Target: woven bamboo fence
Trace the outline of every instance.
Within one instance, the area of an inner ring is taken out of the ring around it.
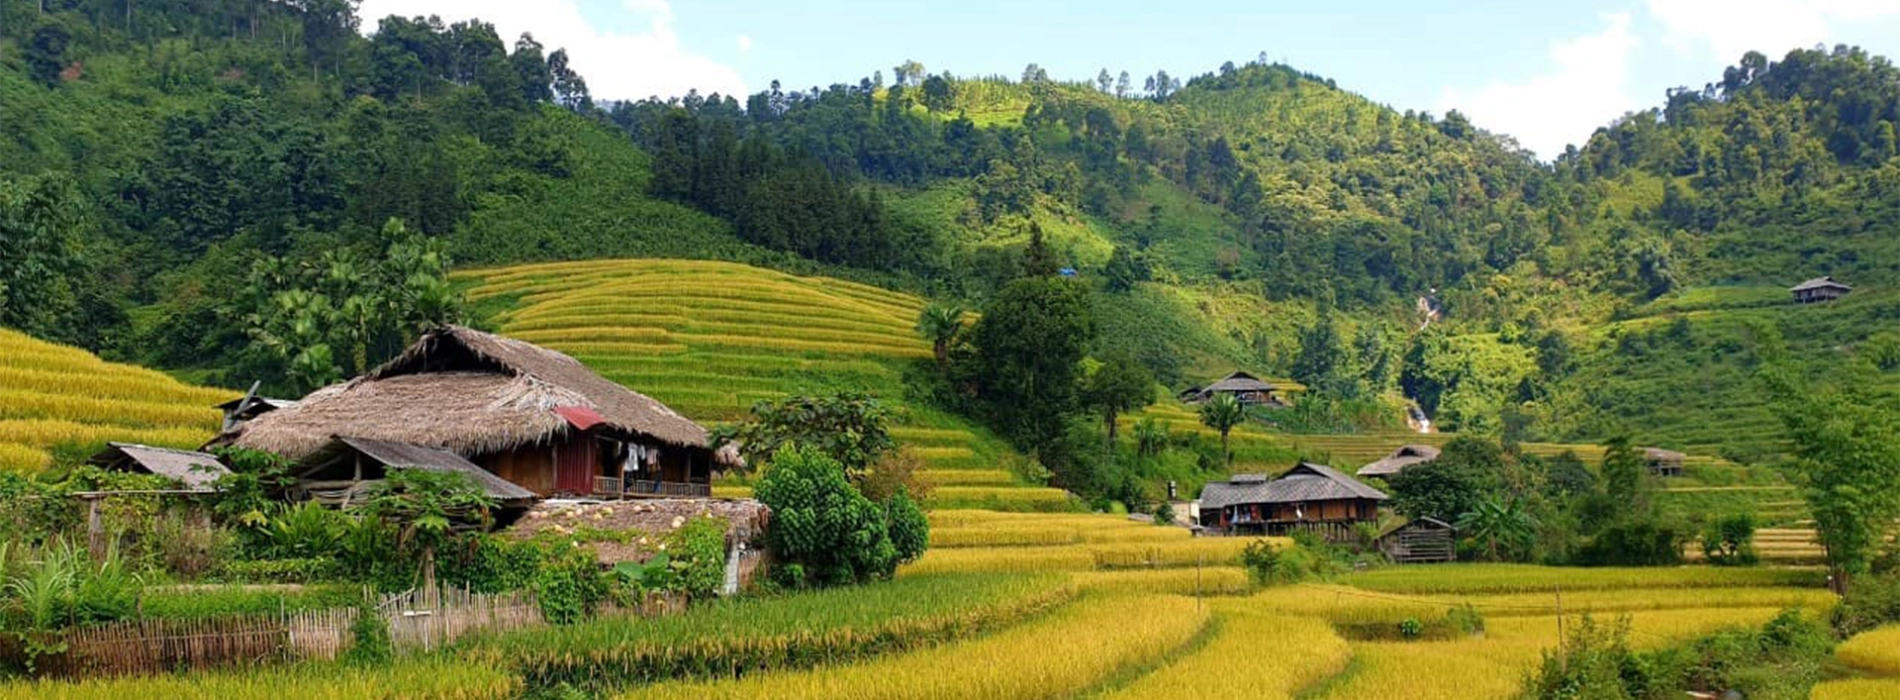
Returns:
[[[399,650],[419,649],[426,651],[451,643],[469,633],[480,631],[506,631],[545,624],[538,603],[532,593],[521,591],[494,595],[476,594],[465,590],[432,588],[415,590],[387,597],[378,608],[388,621],[393,645]]]

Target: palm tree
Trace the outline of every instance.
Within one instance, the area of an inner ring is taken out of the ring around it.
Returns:
[[[1517,501],[1493,498],[1478,502],[1472,510],[1461,515],[1457,520],[1456,527],[1484,544],[1490,560],[1499,561],[1504,550],[1519,550],[1529,547],[1535,538],[1537,523]]]
[[[1234,395],[1222,393],[1214,396],[1200,407],[1200,418],[1203,424],[1220,432],[1222,452],[1230,468],[1232,465],[1233,456],[1229,448],[1229,435],[1231,430],[1246,420],[1246,409]]]
[[[935,359],[940,366],[947,364],[951,345],[962,328],[963,317],[966,313],[962,307],[954,304],[931,304],[920,312],[915,328],[918,333],[932,343]]]

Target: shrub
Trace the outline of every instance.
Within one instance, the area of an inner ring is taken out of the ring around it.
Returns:
[[[1398,627],[1400,638],[1410,641],[1419,639],[1425,630],[1420,620],[1414,617],[1409,617],[1400,621]]]
[[[1701,537],[1702,552],[1710,563],[1723,566],[1752,565],[1760,561],[1752,543],[1755,532],[1755,527],[1751,516],[1745,512],[1717,519],[1705,525]]]
[[[1298,582],[1312,576],[1314,568],[1313,557],[1310,552],[1297,544],[1281,549],[1264,540],[1257,540],[1248,544],[1241,554],[1242,566],[1247,569],[1255,582],[1262,585],[1272,585]]]
[[[365,602],[357,607],[357,613],[349,628],[353,643],[345,654],[343,659],[348,663],[361,666],[385,664],[393,657],[394,651],[389,629],[386,621],[375,606]]]
[[[786,564],[799,565],[781,567],[777,573],[787,585],[840,585],[893,575],[899,555],[890,537],[884,509],[861,494],[849,482],[839,462],[811,448],[789,447],[777,451],[755,489],[755,497],[771,509],[774,522],[767,535],[772,551]]]
[[[909,447],[903,447],[886,453],[873,465],[861,481],[861,489],[867,497],[880,502],[888,500],[901,491],[906,491],[916,500],[928,500],[934,487],[929,481],[919,478],[918,472],[927,468],[927,464],[917,451]]]
[[[676,588],[693,598],[706,598],[717,594],[724,584],[727,522],[717,517],[697,517],[691,519],[669,537],[667,550],[670,560],[668,564],[674,574],[673,581]]]
[[[1450,608],[1447,612],[1445,621],[1449,627],[1467,636],[1475,636],[1485,633],[1485,619],[1481,611],[1469,602],[1462,605]]]
[[[1855,580],[1839,604],[1832,611],[1830,621],[1837,634],[1845,638],[1887,623],[1900,622],[1900,573],[1890,573],[1882,576],[1863,576]]]
[[[1176,514],[1171,503],[1163,502],[1153,511],[1153,518],[1154,524],[1161,526],[1172,526],[1176,524]]]
[[[576,623],[586,618],[609,595],[611,588],[608,577],[602,574],[592,550],[567,541],[546,542],[541,563],[534,578],[532,587],[538,599],[542,614],[549,623],[560,625]]]
[[[1683,534],[1670,525],[1647,521],[1634,521],[1614,524],[1605,528],[1578,550],[1576,557],[1578,564],[1586,566],[1673,566],[1682,563]]]
[[[886,504],[890,538],[896,550],[898,564],[911,562],[921,557],[928,546],[930,525],[923,511],[907,491],[899,489]]]

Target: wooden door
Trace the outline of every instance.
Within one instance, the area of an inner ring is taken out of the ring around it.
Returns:
[[[594,478],[598,472],[598,452],[591,438],[580,436],[559,446],[557,453],[556,468],[556,491],[581,495],[591,494],[594,487]]]

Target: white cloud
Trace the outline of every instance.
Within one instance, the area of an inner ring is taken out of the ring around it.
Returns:
[[[1776,60],[1790,50],[1826,42],[1832,35],[1832,28],[1838,24],[1900,15],[1900,3],[1892,0],[1647,0],[1648,12],[1664,26],[1666,44],[1685,54],[1706,50],[1705,56],[1733,65],[1746,51],[1757,50]]]
[[[1553,70],[1518,82],[1492,82],[1474,90],[1447,89],[1442,92],[1436,109],[1441,114],[1456,108],[1485,130],[1515,136],[1519,143],[1547,160],[1562,152],[1566,145],[1579,142],[1599,126],[1637,107],[1641,102],[1630,94],[1630,62],[1639,40],[1631,33],[1631,16],[1621,13],[1604,16],[1607,26],[1599,33],[1556,41],[1549,47]]]
[[[736,41],[739,51],[743,53],[750,52],[753,47],[753,39],[748,35],[741,34],[737,37]]]
[[[646,23],[644,31],[627,34],[597,29],[585,19],[573,0],[538,0],[530,3],[517,0],[364,0],[359,13],[364,19],[365,32],[373,32],[376,22],[387,15],[416,16],[438,15],[447,23],[475,18],[492,23],[509,46],[520,33],[530,33],[550,51],[566,47],[573,67],[584,76],[596,99],[636,99],[682,95],[690,89],[739,96],[747,94],[746,84],[735,69],[682,47],[674,28],[674,18],[667,0],[623,0],[625,10]]]

